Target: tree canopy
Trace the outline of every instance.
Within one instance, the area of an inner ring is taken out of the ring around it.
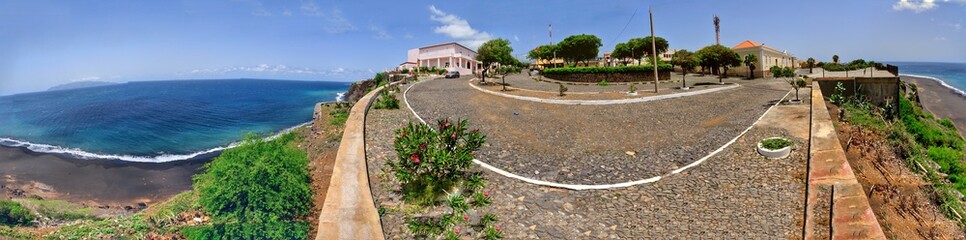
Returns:
[[[756,55],[751,54],[747,54],[744,58],[744,64],[749,70],[750,76],[749,78],[753,79],[754,77],[754,72],[756,68],[756,64],[759,60]]]
[[[482,63],[485,68],[495,63],[502,65],[515,65],[520,62],[511,55],[513,50],[508,39],[498,38],[486,42],[479,47],[476,59]]]
[[[672,64],[676,65],[681,67],[683,72],[682,77],[682,87],[687,87],[686,82],[686,76],[689,71],[693,69],[700,64],[698,57],[693,53],[683,49],[676,52],[672,55]]]
[[[594,35],[584,34],[573,35],[566,38],[558,44],[559,50],[557,54],[559,57],[563,57],[567,62],[574,62],[596,58],[599,52],[599,47],[602,47],[601,40]]]
[[[652,50],[651,41],[652,41],[650,36],[643,38],[638,38],[630,39],[629,42],[637,49],[643,48],[643,53],[647,56],[653,56],[654,52]],[[656,41],[655,40],[655,45],[657,53],[661,53],[668,50],[669,44],[664,38],[660,37],[655,37]]]
[[[739,55],[730,48],[720,45],[710,45],[701,49],[696,52],[703,66],[711,68],[713,74],[718,74],[717,69],[720,67],[724,67],[739,66],[741,62]]]
[[[541,45],[534,49],[529,52],[527,58],[532,60],[545,59],[554,59],[554,52],[558,49],[557,45],[545,44],[547,45]]]

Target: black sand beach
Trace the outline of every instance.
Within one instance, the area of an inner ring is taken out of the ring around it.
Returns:
[[[178,161],[166,163],[137,163],[101,160],[79,160],[53,154],[38,153],[21,148],[0,147],[0,196],[7,195],[11,197],[26,197],[35,195],[48,199],[60,199],[95,206],[135,206],[139,203],[149,203],[161,201],[191,188],[191,179],[209,159],[200,160]]]
[[[950,118],[954,124],[962,135],[966,136],[966,97],[959,95],[951,89],[945,87],[935,80],[915,77],[901,76],[902,81],[912,82],[917,85],[919,92],[920,100],[927,111],[932,113],[939,118]]]

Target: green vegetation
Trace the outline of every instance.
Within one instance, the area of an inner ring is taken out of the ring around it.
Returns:
[[[573,35],[569,36],[557,44],[559,48],[556,56],[563,58],[565,62],[574,63],[596,58],[599,52],[599,49],[602,45],[600,39],[594,35],[586,34],[581,34],[577,35]]]
[[[25,239],[23,240],[32,239],[36,239],[33,235],[28,232],[22,231],[15,228],[2,225],[0,225],[0,239],[18,239],[16,240]]]
[[[22,226],[31,225],[36,217],[31,211],[23,206],[18,202],[3,200],[5,201],[0,201],[0,225],[13,226]]]
[[[642,65],[640,66],[628,66],[606,67],[572,67],[550,68],[544,70],[543,74],[563,74],[586,73],[639,73],[643,72],[644,73],[653,71],[653,65]],[[673,71],[673,66],[669,64],[662,64],[658,65],[658,71]]]
[[[405,68],[401,70],[400,73],[405,74],[407,74],[411,71],[407,68]]]
[[[117,239],[146,239],[151,233],[162,235],[177,235],[182,229],[178,222],[182,214],[200,211],[200,207],[196,201],[197,196],[192,190],[175,196],[163,203],[153,206],[148,210],[142,211],[132,216],[97,220],[84,220],[77,224],[65,226],[60,229],[44,237],[48,239],[96,239],[100,238]]]
[[[505,76],[510,73],[522,71],[521,70],[520,66],[525,65],[511,55],[513,49],[510,45],[510,43],[507,39],[498,38],[486,42],[479,47],[476,59],[482,63],[485,68],[498,63],[500,66],[497,70],[503,81],[503,91],[506,90]]]
[[[303,239],[307,237],[309,227],[307,223],[299,219],[307,214],[311,206],[311,196],[306,153],[295,146],[296,134],[290,133],[282,135],[271,141],[266,141],[252,134],[248,136],[241,146],[224,151],[221,155],[205,166],[206,171],[194,177],[194,189],[199,194],[198,202],[212,220],[212,224],[190,227],[182,232],[190,239],[253,239],[257,238],[276,239]]]
[[[816,61],[815,59],[810,57],[806,61],[806,63],[809,69],[809,72],[810,74],[813,73],[813,69],[816,63]]]
[[[460,120],[454,123],[446,119],[439,119],[435,130],[429,126],[410,122],[408,126],[397,130],[394,145],[397,155],[397,160],[387,162],[387,166],[393,173],[399,183],[404,203],[411,204],[425,212],[436,212],[436,214],[424,215],[417,217],[406,216],[408,229],[419,239],[429,239],[441,236],[446,239],[456,239],[460,238],[459,225],[467,229],[476,229],[491,239],[501,239],[503,234],[498,231],[487,236],[486,228],[492,228],[495,216],[487,222],[476,225],[470,224],[469,211],[480,212],[479,208],[488,206],[491,200],[489,194],[482,191],[487,183],[481,172],[470,172],[475,151],[485,143],[485,137],[477,130],[467,131],[468,121]],[[441,207],[440,211],[431,211],[427,208]]]
[[[653,56],[653,53],[651,44],[652,38],[650,36],[643,38],[634,38],[630,39],[625,43],[618,43],[611,54],[612,59],[616,59],[620,61],[625,65],[627,64],[626,59],[640,59],[645,56]],[[660,37],[655,37],[655,42],[654,42],[657,52],[665,52],[668,48],[668,41]]]
[[[334,107],[329,113],[331,117],[330,124],[337,126],[344,126],[348,118],[350,109],[351,109],[351,105],[347,102],[337,102]]]
[[[831,103],[836,104],[841,104],[845,100],[844,95],[845,88],[843,83],[841,82],[837,82],[833,94],[830,95],[829,100]]]
[[[633,83],[628,86],[628,93],[636,93],[637,89],[635,83],[634,85]]]
[[[866,102],[860,101],[861,97],[855,97],[841,101],[840,107],[846,112],[844,120],[866,129],[870,129],[887,137],[891,145],[895,147],[898,154],[905,159],[910,168],[921,172],[930,183],[942,210],[952,219],[958,220],[961,226],[966,226],[966,220],[958,216],[966,216],[965,208],[959,196],[966,193],[966,163],[964,163],[964,150],[966,143],[956,129],[944,125],[941,120],[937,119],[910,100],[917,98],[914,93],[899,99],[898,118],[887,120],[890,115],[888,109],[874,106]]]
[[[688,72],[693,70],[697,66],[701,64],[700,60],[697,55],[689,51],[685,50],[679,50],[672,55],[672,64],[681,67],[682,71],[682,87],[687,87],[686,80],[686,76]]]
[[[791,141],[781,138],[770,138],[772,139],[768,139],[761,141],[762,147],[769,150],[778,150],[792,145],[793,143]]]
[[[556,52],[560,49],[555,45],[545,44],[547,45],[542,45],[537,47],[529,52],[527,58],[532,60],[536,60],[541,59],[549,60],[554,58]]]
[[[565,96],[565,94],[569,89],[561,83],[558,83],[559,87],[558,88],[559,96]]]
[[[719,74],[718,69],[720,68],[724,68],[724,74],[727,74],[727,69],[730,67],[736,67],[740,65],[742,61],[740,56],[730,48],[720,45],[709,45],[697,51],[696,54],[701,63],[706,69],[711,69],[713,74]],[[719,77],[719,81],[721,81],[721,77]]]
[[[399,109],[399,101],[394,94],[390,94],[387,90],[383,90],[380,95],[379,99],[372,105],[376,109]]]
[[[605,87],[610,85],[609,83],[604,80],[601,81],[596,84],[599,86]]]
[[[95,219],[96,217],[92,214],[93,208],[85,207],[62,200],[51,200],[29,199],[20,199],[22,200],[17,200],[25,206],[36,211],[39,215],[47,217],[51,219],[68,221],[84,219]]]
[[[839,56],[837,55],[833,55],[832,60],[833,58],[833,63],[837,63],[835,64],[839,63]]]
[[[754,71],[756,68],[756,64],[759,60],[756,55],[750,54],[748,54],[744,56],[744,60],[743,62],[745,66],[749,69],[749,79],[754,79]]]

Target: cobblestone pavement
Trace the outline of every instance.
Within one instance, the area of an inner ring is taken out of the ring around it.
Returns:
[[[557,92],[559,87],[555,80],[545,79],[550,81],[537,81],[532,79],[526,74],[514,74],[506,76],[506,82],[509,87],[532,90],[552,92]],[[608,86],[599,86],[592,83],[590,84],[578,84],[574,85],[566,84],[565,85],[570,93],[593,92],[626,92],[628,88],[627,83],[612,83]],[[698,85],[713,83],[719,83],[717,77],[711,75],[689,74],[686,78],[686,84],[691,87]],[[681,85],[682,76],[678,73],[672,73],[671,79],[667,81],[661,81],[658,86],[660,90],[669,90],[683,86]],[[770,79],[745,80],[735,77],[722,80],[726,83],[735,83],[744,84],[750,82],[770,81]],[[649,82],[638,83],[634,86],[641,92],[653,91],[653,85]],[[497,83],[502,83],[501,78],[487,78],[487,80]]]
[[[508,239],[779,239],[800,238],[804,200],[805,153],[807,149],[806,137],[792,133],[778,124],[807,124],[807,118],[798,118],[771,122],[754,128],[730,147],[701,165],[651,184],[608,190],[574,191],[536,186],[490,172],[485,174],[490,181],[488,188],[493,198],[492,211],[501,218],[500,224]],[[367,118],[367,155],[371,182],[377,205],[392,206],[399,198],[387,184],[392,177],[381,173],[387,159],[395,156],[391,146],[393,130],[405,125],[412,117],[406,109],[394,110],[372,110]],[[789,158],[775,160],[764,159],[755,153],[754,146],[757,140],[773,136],[785,136],[797,142]],[[384,230],[388,238],[408,238],[400,214],[389,212],[383,215]],[[489,127],[471,118],[471,128]],[[614,170],[597,170],[603,175],[616,175]],[[520,138],[519,145],[528,145],[532,143]],[[494,145],[484,147],[484,151],[494,151]],[[496,134],[483,130],[492,139]],[[441,97],[438,101],[454,101]]]
[[[527,102],[483,93],[468,86],[465,79],[438,79],[418,84],[409,93],[408,98],[416,112],[427,121],[443,117],[470,119],[470,123],[488,134],[488,144],[478,153],[478,159],[494,166],[525,177],[568,184],[608,184],[638,180],[663,175],[703,157],[733,138],[750,125],[769,107],[791,89],[782,81],[765,81],[745,83],[739,88],[694,96],[641,103],[598,106],[576,106]]]

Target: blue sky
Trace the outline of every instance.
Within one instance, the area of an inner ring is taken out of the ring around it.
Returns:
[[[668,39],[672,48],[693,50],[714,43],[712,15],[717,14],[722,22],[721,43],[731,47],[747,38],[789,52],[801,58],[813,57],[826,62],[836,53],[845,61],[857,58],[882,61],[917,61],[966,62],[966,0],[771,1],[759,0],[729,1],[445,1],[269,1],[247,0],[119,1],[38,1],[0,0],[0,95],[43,90],[54,85],[81,80],[113,81],[118,82],[162,79],[267,78],[313,80],[353,81],[371,76],[374,72],[393,67],[404,61],[407,49],[442,42],[457,41],[473,47],[488,39],[505,38],[510,40],[518,56],[523,57],[527,50],[549,42],[546,25],[553,24],[555,42],[571,34],[592,33],[603,40],[602,52],[612,50],[615,43],[648,34],[647,7],[653,6],[657,35]]]

